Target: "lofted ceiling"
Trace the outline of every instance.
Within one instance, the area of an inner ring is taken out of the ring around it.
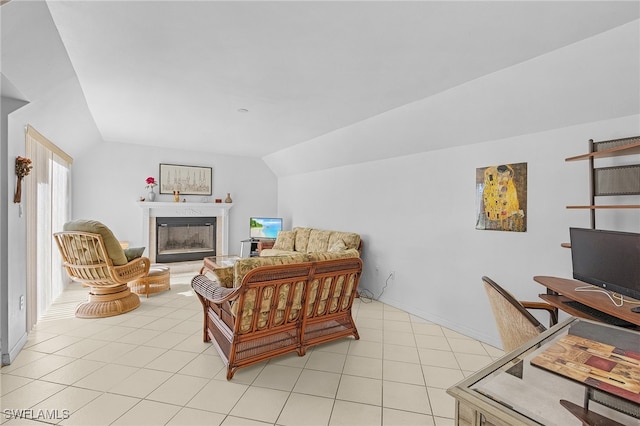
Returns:
[[[83,93],[91,115],[103,140],[246,156],[261,157],[317,137],[566,46],[637,19],[638,2],[580,1],[557,2],[459,1],[255,1],[47,1],[48,8]],[[17,71],[10,81],[21,81]],[[28,94],[30,89],[17,87]]]

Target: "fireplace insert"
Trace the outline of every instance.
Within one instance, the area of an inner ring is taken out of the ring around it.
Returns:
[[[156,262],[161,263],[166,263],[197,260],[216,255],[216,217],[156,217]]]

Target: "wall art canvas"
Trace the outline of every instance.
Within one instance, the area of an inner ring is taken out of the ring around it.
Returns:
[[[168,164],[160,164],[160,169],[159,173],[160,179],[160,194],[174,194],[174,191],[179,191],[180,195],[212,195],[212,167],[189,166]]]
[[[476,229],[521,232],[526,232],[527,224],[527,163],[518,163],[516,164],[505,164],[480,168],[476,168]]]

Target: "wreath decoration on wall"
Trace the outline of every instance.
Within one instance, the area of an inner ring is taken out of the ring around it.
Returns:
[[[15,162],[15,170],[17,178],[17,182],[16,191],[14,197],[14,203],[21,203],[22,186],[22,182],[23,178],[29,174],[33,166],[31,165],[32,161],[29,159],[24,157],[18,156]]]

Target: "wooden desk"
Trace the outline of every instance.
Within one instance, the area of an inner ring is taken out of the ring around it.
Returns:
[[[620,307],[614,306],[609,297],[600,292],[578,292],[574,290],[578,287],[590,284],[575,280],[548,276],[535,276],[534,280],[547,288],[547,294],[541,294],[538,296],[553,306],[562,310],[573,316],[599,321],[598,319],[565,304],[564,301],[573,300],[596,309],[600,311],[640,326],[640,314],[631,312],[631,308],[639,305],[626,303]],[[625,296],[625,300],[637,301]]]

